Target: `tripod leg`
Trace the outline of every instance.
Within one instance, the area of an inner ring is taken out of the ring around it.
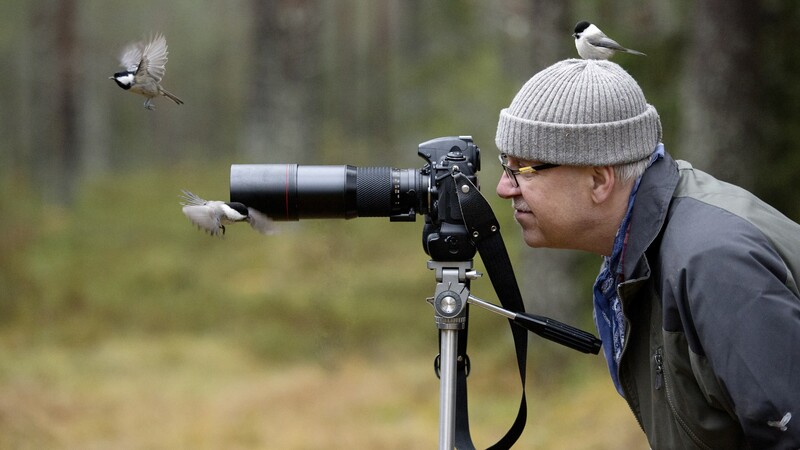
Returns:
[[[469,294],[469,282],[472,277],[472,261],[450,262],[429,261],[428,268],[436,271],[437,285],[435,295],[428,300],[434,306],[436,324],[440,334],[439,372],[440,382],[440,405],[439,450],[453,450],[456,444],[456,422],[458,383],[459,332],[466,330],[467,316],[467,305]],[[466,344],[466,337],[462,343]]]
[[[456,382],[458,336],[458,330],[444,329],[440,331],[441,344],[440,356],[440,413],[439,450],[453,450],[455,443],[455,418]]]

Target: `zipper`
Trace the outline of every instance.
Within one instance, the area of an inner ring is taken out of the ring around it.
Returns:
[[[656,375],[655,382],[655,389],[660,390],[663,385],[664,372],[663,363],[663,348],[659,347],[656,351],[654,357]]]

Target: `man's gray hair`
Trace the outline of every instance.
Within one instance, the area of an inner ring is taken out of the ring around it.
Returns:
[[[646,158],[641,160],[617,165],[613,166],[616,178],[621,182],[633,181],[643,175],[650,163],[650,158]]]

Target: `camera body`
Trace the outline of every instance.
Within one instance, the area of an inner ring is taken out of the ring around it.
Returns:
[[[243,203],[260,211],[277,221],[292,221],[309,218],[389,217],[390,221],[415,221],[417,214],[424,215],[423,245],[427,253],[436,259],[449,260],[465,260],[464,255],[475,251],[466,233],[452,175],[455,170],[465,175],[478,187],[477,173],[480,169],[480,150],[469,136],[435,138],[419,144],[418,155],[427,162],[421,169],[400,169],[389,167],[369,167],[284,164],[267,164],[231,165],[230,201]]]
[[[424,250],[435,261],[466,261],[472,259],[476,250],[465,226],[453,176],[456,171],[466,176],[475,186],[479,186],[477,173],[480,169],[480,150],[474,143],[471,137],[451,137],[431,140],[420,144],[418,154],[428,162],[422,170],[428,169],[430,173],[430,208],[425,215],[425,225],[423,229],[422,242]]]

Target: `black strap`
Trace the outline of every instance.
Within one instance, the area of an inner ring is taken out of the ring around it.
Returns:
[[[467,307],[465,326],[458,333],[458,350],[457,348],[458,361],[456,373],[456,379],[455,434],[454,439],[456,448],[466,450],[474,450],[475,448],[471,438],[469,427],[467,393],[467,378],[470,369],[469,364],[469,359],[467,355],[468,318],[469,312]]]
[[[453,172],[458,198],[465,225],[469,231],[485,266],[487,272],[503,308],[518,313],[525,311],[524,304],[500,231],[499,224],[489,204],[474,184],[460,172]],[[524,328],[515,325],[509,320],[515,346],[517,361],[522,387],[520,404],[516,419],[504,436],[490,448],[495,449],[509,449],[519,439],[525,427],[527,419],[527,407],[525,391],[528,334]],[[457,372],[456,395],[456,448],[461,449],[475,449],[469,433],[467,401],[466,371],[459,365]],[[459,346],[458,355],[466,359],[466,339],[467,329],[459,333]]]

